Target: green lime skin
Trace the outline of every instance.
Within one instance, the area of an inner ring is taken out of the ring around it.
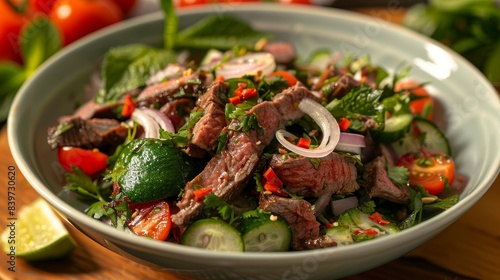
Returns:
[[[178,195],[188,181],[195,177],[202,170],[202,165],[200,161],[190,157],[179,149],[175,147],[171,141],[159,139],[141,138],[132,141],[126,145],[117,160],[112,172],[112,178],[117,181],[121,189],[130,200],[133,203],[147,202]]]

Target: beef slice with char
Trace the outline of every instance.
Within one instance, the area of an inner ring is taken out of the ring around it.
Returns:
[[[127,136],[127,130],[118,120],[112,119],[99,119],[95,118],[91,119],[72,118],[65,122],[59,124],[48,129],[48,143],[53,148],[68,146],[79,147],[88,149],[113,147],[120,143],[122,143]],[[62,133],[59,133],[60,126],[68,126],[69,128]]]
[[[197,109],[204,111],[203,115],[199,121],[195,124],[191,134],[192,136],[189,141],[187,151],[190,156],[197,157],[203,157],[203,151],[213,154],[218,144],[218,137],[226,126],[225,108],[225,104],[221,99],[221,95],[227,95],[229,86],[226,82],[214,81],[208,89],[199,99],[196,105]]]
[[[273,138],[275,133],[286,121],[300,118],[304,114],[297,109],[298,102],[305,98],[312,98],[312,94],[302,85],[298,84],[277,95],[273,101],[265,101],[253,107],[247,114],[255,115],[259,124],[259,129],[244,132],[240,131],[230,130],[229,127],[236,127],[234,119],[225,129],[228,133],[228,139],[226,148],[212,158],[201,173],[191,181],[186,184],[182,199],[177,204],[180,209],[178,213],[172,216],[172,221],[179,226],[184,227],[199,215],[204,202],[196,200],[193,193],[195,189],[203,187],[210,187],[213,193],[229,203],[240,194],[248,181],[252,176],[265,146],[269,145]]]
[[[138,107],[145,107],[158,106],[160,107],[177,98],[176,94],[184,97],[189,96],[196,97],[200,94],[205,91],[206,86],[205,83],[207,79],[206,75],[200,73],[196,73],[188,76],[184,76],[179,78],[156,84],[147,87],[138,95],[136,103]]]
[[[403,187],[400,187],[393,183],[390,179],[387,172],[387,164],[386,160],[383,156],[379,156],[365,165],[364,164],[365,168],[363,176],[363,185],[367,192],[370,197],[376,197],[383,198],[396,203],[401,204],[408,204],[410,201],[410,193],[408,189]]]
[[[284,184],[288,190],[300,196],[311,197],[318,197],[322,195],[343,194],[348,194],[360,189],[356,179],[357,175],[357,171],[353,160],[335,152],[333,152],[326,157],[318,159],[312,159],[301,156],[293,156],[276,154],[272,156],[269,164]]]
[[[281,197],[271,194],[261,194],[259,200],[259,205],[263,210],[268,211],[285,219],[289,225],[292,232],[292,240],[291,247],[295,250],[303,250],[310,249],[311,240],[317,240],[321,239],[320,234],[320,225],[315,216],[311,204],[305,200],[301,199],[287,198]]]

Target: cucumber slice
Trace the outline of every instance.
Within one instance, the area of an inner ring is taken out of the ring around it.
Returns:
[[[330,50],[322,49],[320,49],[311,54],[308,65],[318,70],[324,70],[332,60],[332,54]]]
[[[349,227],[341,226],[336,226],[326,229],[325,234],[325,238],[330,238],[336,242],[338,247],[339,246],[347,245],[355,243],[354,242],[354,240],[352,236],[351,231]]]
[[[384,130],[378,135],[378,140],[383,143],[392,143],[404,137],[408,132],[410,128],[411,123],[414,117],[410,114],[403,114],[401,115],[393,116],[387,119],[386,118]]]
[[[263,213],[256,217],[245,218],[238,228],[242,234],[245,250],[248,252],[270,252],[289,251],[291,240],[291,231],[286,221],[279,217],[276,220],[272,219],[270,214]]]
[[[214,219],[202,219],[197,221],[196,221],[187,227],[181,238],[181,244],[189,246],[201,248],[213,251],[234,252],[244,252],[244,244],[240,233],[233,227],[222,220]]]
[[[451,147],[448,140],[442,131],[438,128],[436,124],[426,119],[418,117],[415,117],[413,121],[418,131],[413,130],[400,140],[392,144],[393,147],[397,154],[400,156],[410,152],[424,148],[431,150],[442,152],[450,156],[452,155]],[[419,134],[421,136],[414,136]]]

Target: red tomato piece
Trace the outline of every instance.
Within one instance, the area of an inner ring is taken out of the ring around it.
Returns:
[[[290,72],[281,70],[282,71],[277,71],[273,72],[270,76],[272,77],[276,76],[280,76],[285,80],[286,80],[289,87],[294,86],[298,81],[298,79],[292,74]]]
[[[183,7],[199,5],[205,4],[208,2],[205,0],[181,0],[178,2],[178,6],[181,7]]]
[[[404,80],[398,82],[395,86],[394,90],[398,92],[398,91],[407,90],[408,92],[421,98],[417,99],[410,102],[410,108],[413,114],[423,117],[432,121],[433,117],[434,99],[430,95],[427,90],[416,81],[412,80]]]
[[[164,201],[160,201],[152,205],[146,204],[138,205],[136,211],[138,213],[128,224],[129,229],[139,236],[144,236],[149,237],[156,240],[164,240],[168,237],[172,225],[170,209],[168,203]]]
[[[51,20],[59,30],[63,38],[64,45],[67,45],[86,35],[105,27],[123,20],[123,14],[119,6],[111,0],[58,0],[55,4],[50,15]]]
[[[91,175],[103,170],[107,167],[107,163],[108,155],[105,154],[96,149],[91,150],[74,147],[62,147],[58,149],[58,159],[61,165],[66,171],[70,172],[72,171],[71,166],[79,168],[86,174]]]
[[[422,150],[415,152],[409,153],[402,156],[396,161],[396,165],[406,167],[409,171],[410,175],[409,182],[411,186],[421,186],[432,195],[438,195],[443,191],[447,180],[448,186],[453,183],[455,176],[455,165],[453,159],[447,155],[441,152],[426,150]]]

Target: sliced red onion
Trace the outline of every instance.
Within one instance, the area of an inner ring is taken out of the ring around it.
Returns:
[[[330,200],[332,194],[331,193],[329,194],[324,194],[319,196],[314,205],[314,213],[316,216],[322,213],[326,207],[327,207]]]
[[[338,124],[334,117],[330,113],[329,111],[320,104],[310,99],[303,99],[298,106],[300,110],[310,116],[321,128],[323,135],[321,143],[317,148],[309,149],[299,147],[286,140],[285,137],[298,138],[290,133],[283,130],[279,130],[276,132],[276,136],[279,142],[287,149],[300,155],[311,158],[319,158],[324,157],[331,153],[335,149],[340,137],[340,129]]]
[[[163,130],[174,133],[175,129],[171,121],[166,115],[159,111],[155,109],[147,108],[138,108],[134,110],[139,110],[143,112],[147,115],[153,118],[159,125]]]
[[[241,77],[245,75],[268,75],[272,73],[276,68],[276,64],[273,55],[269,53],[261,52],[256,53],[252,53],[242,56],[234,58],[226,62],[221,64],[219,68],[216,69],[216,75],[221,76],[226,79],[235,78]]]
[[[342,132],[341,134],[340,132],[340,137],[339,142],[335,148],[336,151],[350,152],[351,153],[360,154],[361,152],[361,148],[365,147],[366,145],[364,136],[359,134],[350,133]]]
[[[341,198],[343,199],[333,200],[331,203],[332,211],[335,216],[339,216],[340,215],[345,211],[349,209],[357,207],[359,204],[358,198],[355,196],[350,196],[352,197]]]

